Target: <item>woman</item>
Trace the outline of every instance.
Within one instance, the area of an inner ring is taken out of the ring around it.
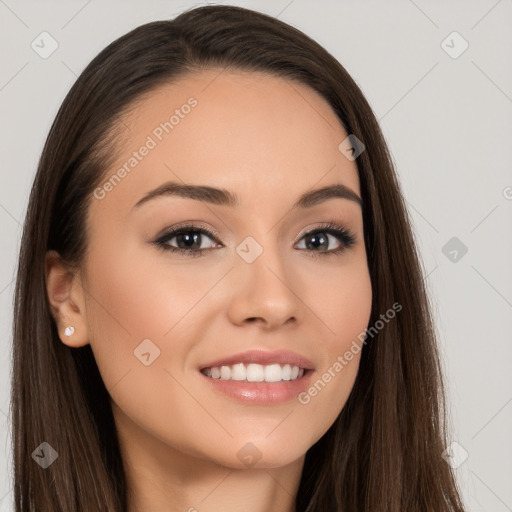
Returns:
[[[238,7],[208,6],[187,11],[173,20],[148,23],[115,40],[88,65],[65,98],[46,142],[30,197],[20,254],[15,303],[12,396],[15,506],[17,511],[220,511],[463,511],[454,476],[442,456],[446,446],[443,379],[429,306],[410,223],[386,145],[374,115],[354,80],[328,52],[301,32],[267,15]]]

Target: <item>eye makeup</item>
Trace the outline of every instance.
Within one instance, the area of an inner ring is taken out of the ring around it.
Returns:
[[[208,251],[224,247],[219,240],[219,234],[215,231],[203,225],[189,223],[185,223],[174,227],[166,231],[156,239],[153,243],[158,248],[163,251],[182,255],[186,257],[197,257],[206,255]],[[350,230],[334,221],[332,221],[321,225],[303,234],[299,241],[306,239],[308,240],[306,249],[313,257],[322,256],[329,256],[339,255],[351,247],[357,242],[357,238]],[[330,246],[330,240],[329,235],[338,240],[340,244],[338,248],[330,250],[316,250],[312,248],[321,247],[326,243]],[[201,248],[203,235],[211,238],[217,246],[207,249]],[[177,247],[168,243],[175,238],[179,244],[183,247]]]

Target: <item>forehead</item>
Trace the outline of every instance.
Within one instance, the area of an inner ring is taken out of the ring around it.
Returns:
[[[359,182],[356,164],[345,157],[339,150],[339,145],[348,136],[334,112],[322,95],[307,86],[297,82],[259,72],[216,70],[209,69],[186,75],[174,83],[162,85],[138,99],[123,119],[125,129],[116,149],[117,160],[107,174],[106,179],[123,166],[127,172],[108,198],[132,205],[148,190],[168,180],[211,185],[233,190],[246,201],[272,200],[273,192],[280,201],[289,197],[290,202],[309,188],[336,183],[345,184],[359,195]]]

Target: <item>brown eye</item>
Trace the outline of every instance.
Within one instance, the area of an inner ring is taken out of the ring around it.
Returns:
[[[345,228],[334,223],[329,223],[305,234],[302,238],[305,242],[305,248],[316,255],[332,255],[339,254],[347,249],[356,243],[356,239],[354,235]],[[337,239],[340,245],[337,248],[329,250],[329,246],[333,244],[333,239]]]
[[[169,231],[162,236],[155,242],[159,248],[166,251],[177,252],[191,256],[202,256],[208,249],[203,246],[204,238],[207,237],[213,240],[216,240],[216,234],[203,227],[189,225],[191,226],[180,226]],[[172,239],[176,239],[175,246],[170,244]],[[214,243],[210,248],[215,248],[216,242]]]

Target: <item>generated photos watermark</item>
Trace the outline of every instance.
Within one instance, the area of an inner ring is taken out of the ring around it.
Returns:
[[[366,337],[369,335],[373,338],[386,324],[396,316],[396,313],[402,311],[402,305],[396,301],[392,307],[387,310],[384,314],[381,314],[379,320],[376,321],[374,325],[370,327],[358,334],[357,339],[354,339],[349,349],[342,354],[338,355],[337,359],[329,367],[308,389],[298,394],[298,401],[303,405],[307,405],[311,400],[311,398],[317,396],[319,392],[323,390],[328,383],[337,376],[362,349],[362,347],[367,341]]]
[[[198,102],[194,97],[190,97],[181,107],[174,110],[174,114],[170,116],[168,120],[162,122],[152,130],[151,134],[148,135],[144,144],[130,156],[116,172],[101,186],[96,188],[93,193],[94,197],[99,200],[104,199],[108,192],[112,191],[120,182],[124,178],[161,142],[190,113],[194,107],[198,106]]]

